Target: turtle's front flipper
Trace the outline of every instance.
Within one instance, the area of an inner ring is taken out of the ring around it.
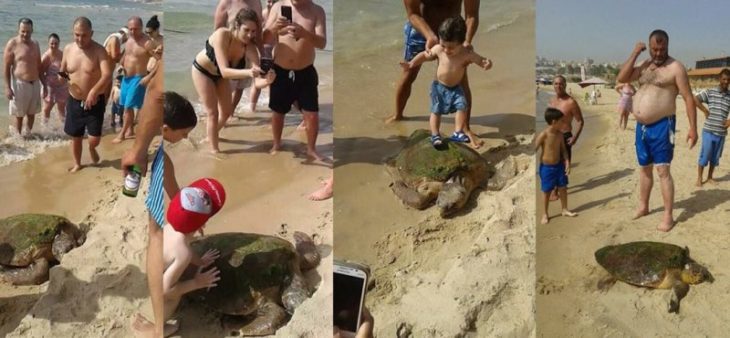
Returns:
[[[681,281],[676,281],[673,286],[672,293],[669,304],[669,313],[679,313],[680,301],[685,297],[689,290],[689,284],[685,283]]]
[[[40,258],[28,267],[20,268],[6,269],[0,270],[0,281],[10,283],[14,285],[38,285],[43,283],[49,279],[49,262],[44,258]]]
[[[607,292],[609,288],[610,288],[617,282],[616,278],[610,275],[605,275],[602,279],[598,281],[597,285],[598,289],[604,292]]]
[[[272,335],[282,326],[286,323],[286,313],[282,307],[272,302],[267,302],[258,309],[256,314],[256,318],[241,328],[239,331],[242,336],[257,336]]]
[[[293,314],[296,308],[300,305],[306,300],[310,297],[310,291],[303,276],[298,272],[294,273],[291,284],[285,288],[282,293],[282,302],[286,309],[289,314]]]
[[[420,193],[416,190],[409,187],[402,181],[396,181],[391,184],[391,188],[398,198],[400,198],[405,204],[409,206],[420,210],[426,208],[433,199],[433,196],[424,195]]]

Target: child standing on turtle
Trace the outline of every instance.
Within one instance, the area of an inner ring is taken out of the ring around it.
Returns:
[[[536,150],[541,149],[540,164],[539,173],[541,181],[541,189],[544,194],[544,213],[540,224],[547,224],[549,221],[548,210],[551,192],[557,187],[558,193],[560,200],[563,216],[572,217],[577,216],[577,213],[572,212],[568,209],[567,202],[567,193],[568,175],[570,171],[570,163],[565,142],[562,133],[559,128],[559,122],[563,116],[562,112],[555,108],[547,108],[545,112],[545,120],[549,126],[539,134],[535,141]]]
[[[219,256],[219,250],[209,250],[201,257],[196,256],[189,245],[196,232],[201,232],[206,222],[221,209],[225,201],[225,192],[222,186],[216,179],[204,178],[196,181],[178,192],[171,201],[167,211],[167,220],[169,225],[163,228],[164,243],[163,248],[163,260],[165,268],[163,275],[163,292],[165,320],[169,319],[177,307],[182,296],[195,290],[217,286],[220,272],[215,266],[206,271],[202,270],[211,265]],[[193,279],[180,280],[183,274],[191,264],[198,267]],[[175,331],[164,333],[170,335]]]
[[[417,54],[410,62],[401,61],[401,65],[404,69],[409,70],[418,67],[424,62],[438,59],[438,64],[436,77],[431,86],[431,113],[430,117],[431,141],[435,148],[443,143],[439,132],[441,119],[441,115],[450,114],[456,112],[455,119],[455,130],[450,139],[457,142],[471,142],[470,138],[463,132],[466,122],[467,102],[463,88],[460,84],[466,72],[466,67],[473,62],[488,71],[492,66],[492,61],[463,46],[466,36],[466,24],[463,18],[457,16],[445,20],[438,29],[439,43],[430,49]],[[478,147],[478,145],[472,142],[472,147]]]

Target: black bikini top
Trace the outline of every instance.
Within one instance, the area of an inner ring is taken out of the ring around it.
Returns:
[[[208,40],[207,39],[205,45],[206,55],[216,68],[220,74],[220,69],[217,63],[215,52],[214,48],[210,45]],[[239,69],[244,69],[245,67],[245,55],[244,57],[240,59],[239,63],[234,67],[232,68]]]

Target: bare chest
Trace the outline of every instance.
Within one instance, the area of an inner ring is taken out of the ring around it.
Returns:
[[[670,72],[668,68],[650,66],[642,72],[639,78],[639,82],[641,86],[652,86],[666,88],[675,85],[675,76]]]
[[[100,60],[97,56],[90,52],[85,51],[76,49],[70,52],[67,58],[67,71],[72,74],[79,72],[91,74],[96,73],[99,69]]]
[[[30,44],[17,44],[13,52],[14,54],[14,60],[17,62],[31,62],[37,58],[38,56],[35,46]]]

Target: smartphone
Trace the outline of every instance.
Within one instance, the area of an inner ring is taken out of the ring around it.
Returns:
[[[64,72],[58,72],[58,75],[63,78],[67,80],[70,80],[68,73]]]
[[[361,319],[369,274],[369,267],[358,263],[335,260],[333,269],[334,273],[333,283],[334,290],[333,305],[334,323],[340,330],[355,333],[361,324]]]
[[[281,6],[281,15],[286,18],[287,18],[290,23],[293,22],[292,17],[292,7],[290,6]]]
[[[273,63],[273,61],[271,58],[263,57],[260,60],[260,67],[264,74],[268,72],[272,67]]]

